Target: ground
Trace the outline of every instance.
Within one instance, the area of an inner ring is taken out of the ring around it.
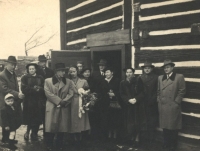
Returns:
[[[65,151],[136,151],[134,150],[141,151],[162,151],[160,142],[157,142],[153,144],[148,144],[150,143],[146,142],[138,149],[133,148],[130,146],[122,144],[110,142],[101,142],[97,140],[89,140],[91,141],[86,141],[83,146],[71,145],[68,143],[65,144]],[[36,141],[30,141],[32,140],[26,141],[24,139],[24,135],[26,126],[22,126],[17,130],[17,134],[16,139],[18,140],[18,144],[15,145],[19,148],[16,150],[21,151],[46,151],[45,146],[43,142],[42,131],[42,126],[38,134],[38,140]],[[199,148],[198,148],[190,146],[182,148],[180,146],[179,149],[176,151],[199,151]],[[8,146],[2,143],[0,143],[0,151],[10,151],[8,148]],[[0,137],[1,139],[2,135],[0,132]]]

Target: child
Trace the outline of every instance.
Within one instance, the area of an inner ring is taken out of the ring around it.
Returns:
[[[5,101],[5,105],[1,111],[1,114],[2,126],[4,130],[2,141],[3,142],[5,143],[8,142],[10,147],[14,149],[16,149],[16,146],[13,145],[18,142],[15,140],[16,130],[20,127],[21,123],[20,116],[19,117],[19,112],[16,107],[14,101],[14,97],[13,95],[8,93],[5,97],[4,99]]]

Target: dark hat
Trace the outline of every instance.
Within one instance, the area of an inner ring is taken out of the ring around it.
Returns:
[[[111,67],[106,67],[104,70],[105,73],[107,70],[111,70],[109,71],[114,72],[114,69]]]
[[[39,66],[35,63],[30,63],[26,65],[26,69],[28,70],[29,66],[35,66],[36,70],[38,67]]]
[[[38,60],[39,62],[43,61],[47,61],[48,59],[44,56],[46,55],[40,55],[38,56]]]
[[[64,63],[59,63],[55,64],[55,69],[56,71],[61,70],[66,70],[65,65]]]
[[[97,64],[99,65],[107,66],[105,65],[107,65],[107,61],[105,59],[101,59],[99,63]]]
[[[77,64],[84,64],[83,61],[77,61]]]
[[[125,72],[129,69],[131,69],[134,74],[135,71],[136,70],[131,67],[127,67],[122,70]]]
[[[80,74],[82,74],[87,70],[89,70],[91,73],[91,69],[89,68],[83,68],[83,69]]]
[[[7,60],[4,62],[7,62],[17,64],[17,61],[15,56],[9,56]]]
[[[164,63],[162,67],[161,65],[162,68],[166,66],[167,65],[172,65],[174,68],[175,64],[169,59],[165,59],[167,60],[164,60]]]
[[[142,68],[146,67],[150,67],[154,68],[156,66],[152,65],[152,63],[148,61],[145,61],[143,66],[140,67]]]

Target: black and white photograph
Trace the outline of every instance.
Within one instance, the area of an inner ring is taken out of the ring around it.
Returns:
[[[0,0],[0,151],[200,151],[200,0]]]

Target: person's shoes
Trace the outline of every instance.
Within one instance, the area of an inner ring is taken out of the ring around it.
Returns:
[[[18,149],[17,148],[14,144],[14,140],[9,140],[9,147],[8,145],[9,149],[14,150]]]
[[[37,135],[33,133],[31,133],[31,140],[35,141],[36,140],[38,139]]]
[[[165,144],[163,144],[162,149],[169,149],[169,146]]]
[[[29,140],[29,134],[26,132],[24,135],[24,140]]]

